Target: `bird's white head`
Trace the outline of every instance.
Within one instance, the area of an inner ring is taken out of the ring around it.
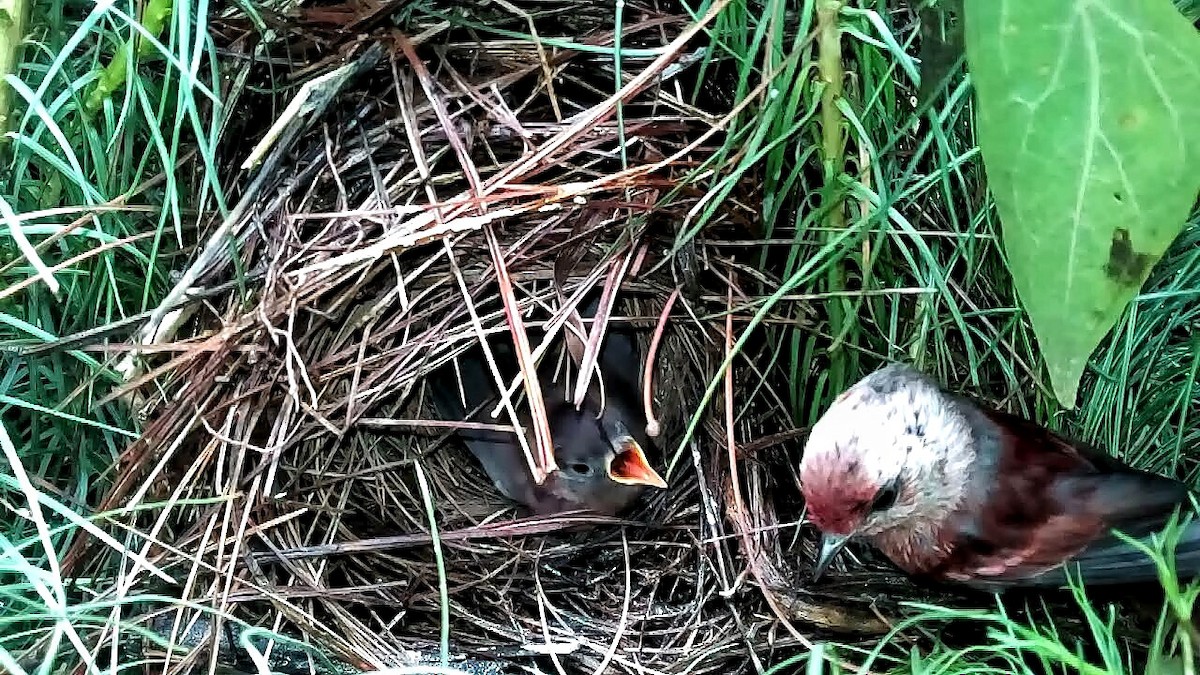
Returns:
[[[961,404],[941,389],[933,380],[905,364],[891,364],[868,375],[840,395],[812,428],[800,466],[800,480],[809,519],[823,534],[822,550],[816,573],[817,577],[852,536],[872,537],[897,528],[939,522],[960,502],[975,455],[971,425]]]

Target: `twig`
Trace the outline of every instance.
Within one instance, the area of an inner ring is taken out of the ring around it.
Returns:
[[[661,312],[649,345],[643,375],[643,396],[644,410],[647,422],[646,427],[646,434],[651,437],[658,437],[661,432],[661,426],[653,411],[653,386],[655,358],[672,308],[681,291],[676,287],[668,297]]]

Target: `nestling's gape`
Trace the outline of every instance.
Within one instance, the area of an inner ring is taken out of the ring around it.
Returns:
[[[1182,482],[1130,468],[1100,451],[1070,441],[1021,417],[984,407],[964,397],[949,393],[928,377],[905,365],[893,364],[872,373],[839,396],[813,428],[800,465],[800,478],[809,520],[824,534],[813,577],[817,578],[852,537],[869,541],[908,574],[995,590],[1014,585],[1064,586],[1067,568],[1090,584],[1150,581],[1158,574],[1149,558],[1111,534],[1114,528],[1138,538],[1160,530],[1177,507],[1188,503],[1189,490]],[[1200,523],[1191,522],[1176,549],[1177,570],[1182,577],[1200,573]]]

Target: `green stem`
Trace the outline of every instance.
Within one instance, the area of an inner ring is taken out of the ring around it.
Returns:
[[[9,130],[12,106],[11,89],[4,80],[8,74],[15,74],[18,63],[18,52],[23,41],[28,6],[25,0],[0,0],[0,138]]]
[[[845,165],[844,118],[837,105],[842,96],[845,73],[843,64],[839,15],[843,2],[839,0],[819,0],[817,7],[817,27],[818,70],[824,85],[820,104],[821,146],[824,174],[824,195],[827,200],[825,220],[826,237],[832,240],[846,227],[846,214],[839,180]],[[848,304],[844,298],[832,297],[828,301],[829,323],[833,339],[829,349],[830,361],[830,381],[835,388],[846,384],[847,350],[842,349],[842,342],[848,329]],[[843,265],[840,261],[829,268],[825,292],[836,293],[845,289]]]
[[[129,43],[125,42],[119,47],[88,95],[85,105],[86,112],[91,116],[99,111],[106,100],[126,82],[130,58],[129,51]],[[141,19],[142,25],[150,35],[161,36],[172,12],[172,0],[149,0],[143,12]],[[132,58],[135,66],[139,58],[152,56],[156,47],[138,34],[134,36],[135,51]]]

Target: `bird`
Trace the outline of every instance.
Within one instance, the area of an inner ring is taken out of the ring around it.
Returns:
[[[911,577],[998,593],[1013,587],[1044,589],[1067,586],[1069,576],[1088,586],[1155,581],[1159,577],[1153,559],[1114,534],[1114,530],[1144,542],[1180,513],[1182,526],[1175,550],[1176,570],[1184,578],[1200,572],[1200,525],[1185,514],[1192,492],[1184,482],[1132,468],[1096,448],[1065,437],[1023,417],[992,408],[975,399],[948,391],[932,378],[904,363],[891,363],[871,373],[840,394],[812,428],[800,461],[799,474],[808,520],[822,533],[812,579],[816,583],[848,541],[866,540]]]
[[[515,433],[462,427],[455,431],[501,493],[540,516],[568,511],[586,511],[612,516],[626,510],[649,488],[665,489],[668,483],[650,466],[645,449],[653,447],[645,431],[645,418],[638,419],[639,390],[636,364],[640,362],[632,336],[618,331],[609,330],[597,360],[604,382],[603,407],[595,378],[579,410],[571,404],[566,386],[553,382],[544,361],[539,376],[558,468],[539,485],[535,482]],[[459,358],[459,376],[429,377],[428,384],[436,413],[443,419],[489,422],[487,412],[498,399],[495,383],[486,366],[478,346]],[[527,407],[517,407],[518,417],[533,448],[532,422]],[[467,401],[459,398],[459,378]],[[498,344],[499,356],[512,356]]]

